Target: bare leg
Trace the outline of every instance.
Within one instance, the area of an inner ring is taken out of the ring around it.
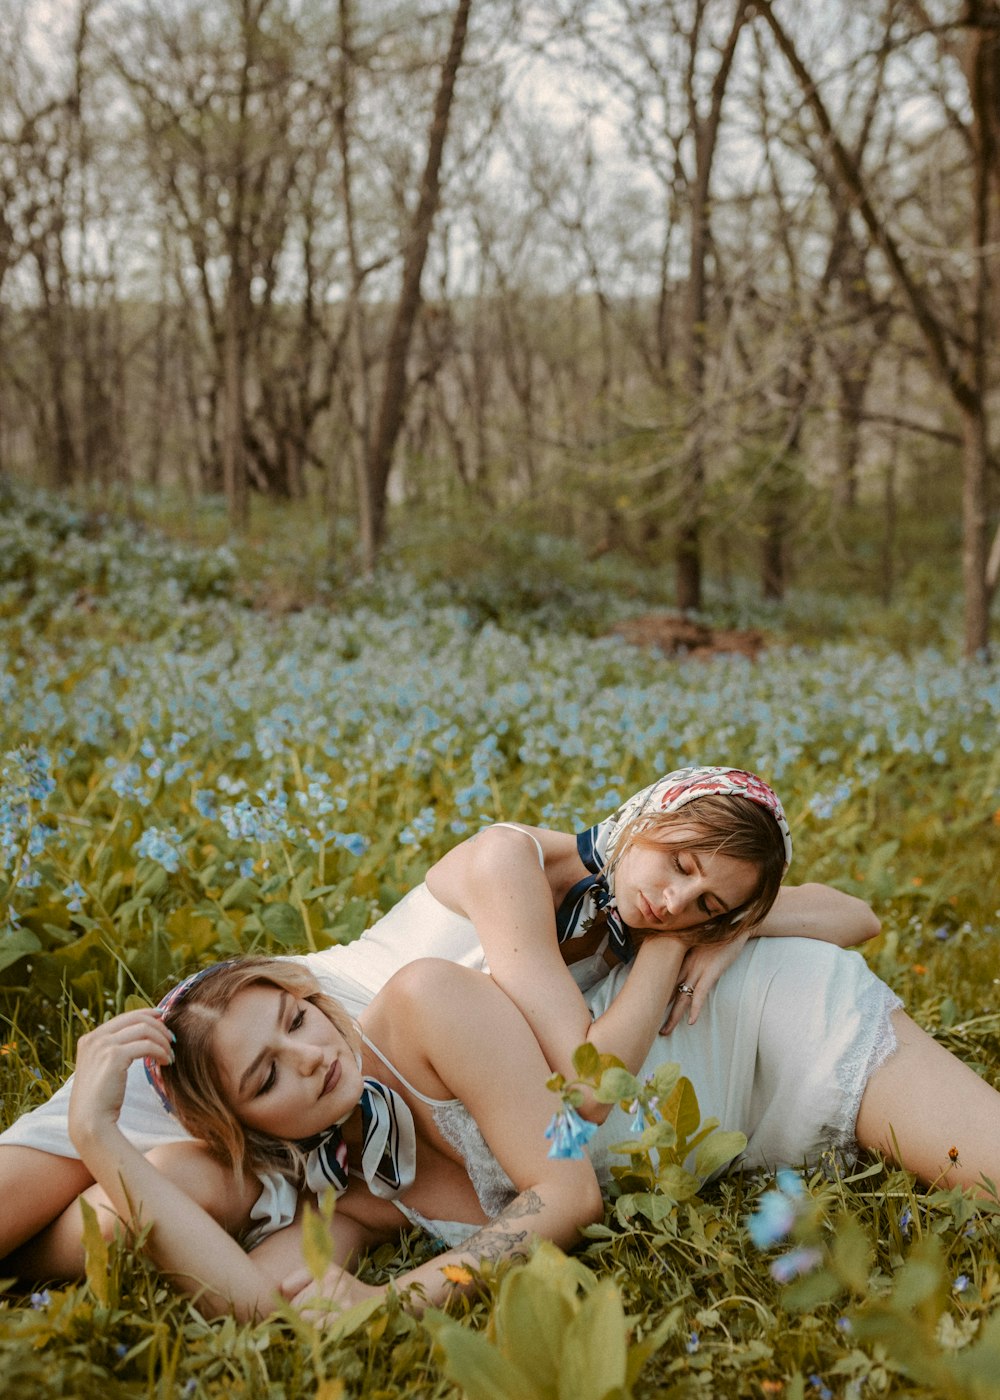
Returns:
[[[911,1020],[903,1011],[896,1011],[892,1018],[899,1048],[870,1079],[864,1093],[856,1125],[858,1144],[896,1159],[924,1181],[945,1186],[959,1185],[982,1188],[983,1176],[1000,1185],[1000,1094]],[[957,1149],[957,1162],[950,1160],[952,1149]]]
[[[260,1191],[259,1183],[251,1176],[240,1186],[231,1172],[214,1159],[198,1143],[171,1143],[146,1154],[163,1174],[179,1186],[230,1233],[237,1233],[249,1220],[249,1212]],[[70,1279],[82,1276],[84,1269],[81,1215],[78,1200],[74,1198],[60,1214],[5,1261],[5,1267],[24,1280]],[[122,1224],[102,1189],[93,1184],[81,1194],[95,1209],[104,1235],[109,1239]]]
[[[0,1259],[4,1259],[14,1250],[56,1219],[92,1182],[91,1176],[79,1159],[59,1156],[24,1146],[2,1146],[0,1150],[0,1201],[4,1202],[0,1216]]]

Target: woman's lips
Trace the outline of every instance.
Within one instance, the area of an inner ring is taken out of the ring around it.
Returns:
[[[341,1067],[339,1059],[333,1062],[328,1070],[323,1083],[322,1095],[326,1095],[335,1087],[341,1075]]]

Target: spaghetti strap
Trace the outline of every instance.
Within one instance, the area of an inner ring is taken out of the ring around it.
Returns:
[[[544,854],[540,841],[531,832],[527,831],[513,823],[509,822],[498,822],[491,825],[495,828],[505,828],[513,830],[525,836],[534,843],[539,859],[539,864],[544,872],[545,866]]]
[[[363,1042],[391,1072],[407,1090],[411,1094],[425,1104],[434,1109],[460,1102],[456,1097],[448,1100],[435,1099],[426,1095],[414,1087],[398,1070],[369,1038],[362,1031],[361,1036]]]

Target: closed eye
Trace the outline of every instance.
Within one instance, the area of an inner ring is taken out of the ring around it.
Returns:
[[[305,1018],[305,1009],[301,1008],[293,1018],[289,1026],[289,1032],[293,1032],[300,1028]]]
[[[255,1099],[266,1094],[273,1088],[276,1081],[276,1067],[273,1062],[265,1079],[254,1095]]]

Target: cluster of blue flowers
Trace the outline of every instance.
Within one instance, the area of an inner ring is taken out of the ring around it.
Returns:
[[[807,1200],[801,1179],[796,1172],[783,1168],[776,1174],[776,1187],[763,1194],[758,1202],[756,1211],[748,1218],[747,1229],[754,1244],[760,1249],[768,1249],[788,1238]],[[818,1266],[822,1258],[821,1252],[813,1246],[800,1245],[784,1253],[771,1262],[770,1271],[776,1281],[783,1284],[811,1271]]]

